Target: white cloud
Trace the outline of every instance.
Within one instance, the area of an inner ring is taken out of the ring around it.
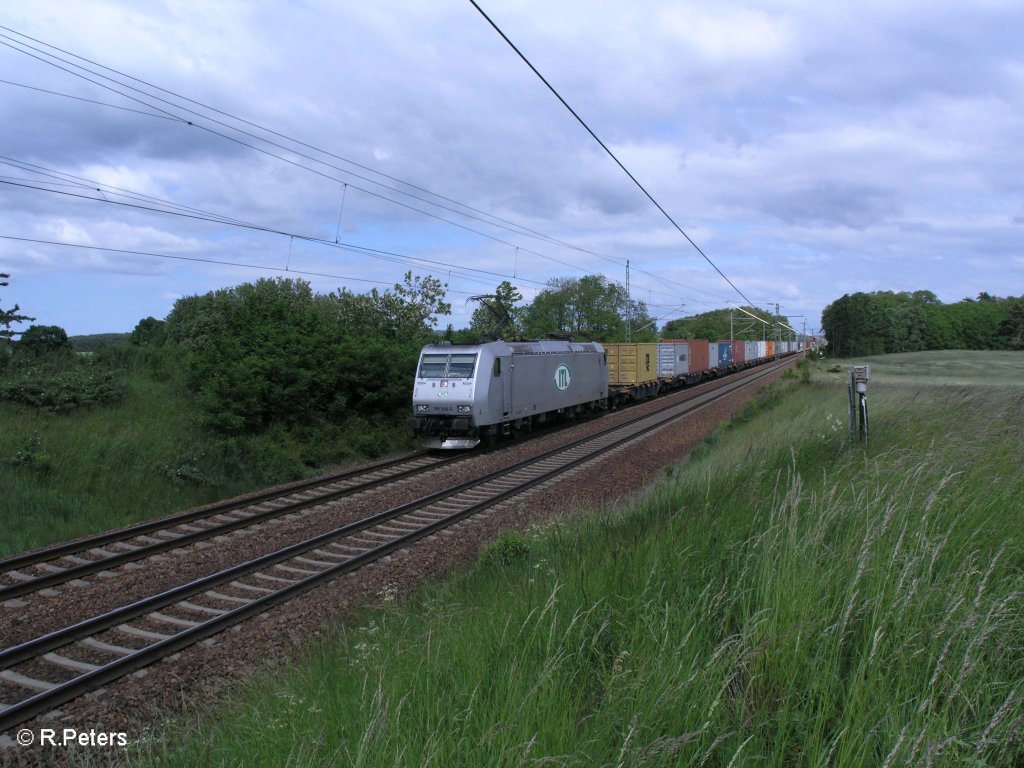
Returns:
[[[193,126],[0,85],[0,109],[11,157],[291,233],[335,239],[342,195],[341,240],[387,250],[538,280],[590,270],[621,280],[629,258],[637,291],[667,305],[680,296],[696,310],[737,296],[642,195],[471,6],[412,2],[283,4],[39,0],[34,5],[0,9],[0,23],[327,151],[333,157],[215,113],[191,117]],[[1024,159],[1018,147],[1024,119],[1024,60],[1016,38],[1024,12],[1007,4],[729,2],[723,3],[503,2],[487,5],[487,11],[693,239],[754,300],[783,298],[809,317],[846,290],[928,287],[944,297],[959,292],[969,257],[971,279],[994,293],[1013,283],[1024,192]],[[110,247],[268,266],[297,265],[325,273],[394,282],[408,267],[270,235],[0,184],[0,235],[59,239]],[[106,275],[137,270],[158,314],[171,297],[263,275],[259,271],[89,253],[72,257],[58,249],[0,240],[0,267],[58,280],[68,263],[78,271],[66,279],[95,283],[81,301],[102,301]],[[140,109],[141,105],[7,49],[0,49],[6,79]],[[387,190],[346,170],[423,197],[424,192],[354,167],[349,159],[602,256],[502,230]],[[479,292],[486,286],[453,270],[452,291]],[[487,236],[440,223],[377,195],[456,221]],[[337,287],[338,279],[319,277],[318,287]],[[181,112],[146,96],[155,107]]]

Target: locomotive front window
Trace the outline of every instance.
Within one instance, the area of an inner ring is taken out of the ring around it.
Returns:
[[[440,379],[445,377],[447,364],[447,355],[436,355],[426,354],[422,356],[419,374],[420,378]]]
[[[448,378],[472,378],[477,356],[476,354],[451,354],[448,372]]]

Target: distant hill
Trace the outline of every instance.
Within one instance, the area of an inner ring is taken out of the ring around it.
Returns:
[[[111,345],[123,343],[128,341],[131,335],[130,333],[104,333],[97,334],[73,336],[69,337],[69,341],[75,351],[84,352],[91,352],[96,351],[101,345]]]

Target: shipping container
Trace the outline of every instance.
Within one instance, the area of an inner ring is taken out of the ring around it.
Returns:
[[[718,366],[719,354],[717,342],[709,342],[709,370],[717,371]]]
[[[733,341],[733,364],[743,364],[746,360],[746,348],[747,342],[740,340]]]
[[[758,349],[758,341],[747,341],[745,344],[745,361],[748,362],[756,361],[760,357]]]
[[[769,340],[765,342],[766,346],[765,355],[767,357],[772,357],[776,354],[775,345],[775,341]]]
[[[733,363],[733,351],[734,343],[731,341],[718,341],[718,365],[721,369]]]
[[[701,339],[663,339],[660,343],[686,344],[688,349],[688,373],[692,379],[695,374],[699,374],[709,370],[709,341]]]
[[[690,373],[704,373],[710,370],[710,343],[706,340],[690,340],[689,344],[690,354]]]
[[[658,376],[658,345],[654,343],[646,343],[630,344],[605,344],[608,360],[609,384],[616,385],[640,384],[656,380]]]
[[[687,375],[689,371],[689,344],[685,342],[660,342],[658,346],[658,378],[671,379]]]

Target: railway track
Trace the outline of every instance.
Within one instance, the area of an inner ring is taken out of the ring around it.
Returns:
[[[0,651],[0,733],[259,614],[310,589],[380,559],[459,522],[551,482],[580,465],[619,450],[720,399],[760,381],[789,363],[785,361],[758,369],[752,375],[726,381],[714,390],[669,404],[640,417],[433,494],[107,612]]]
[[[179,514],[28,553],[0,561],[0,602],[16,608],[9,601],[62,584],[221,536],[348,496],[437,469],[466,457],[460,456],[440,457],[424,453],[418,453],[302,482],[235,500],[217,503]]]

